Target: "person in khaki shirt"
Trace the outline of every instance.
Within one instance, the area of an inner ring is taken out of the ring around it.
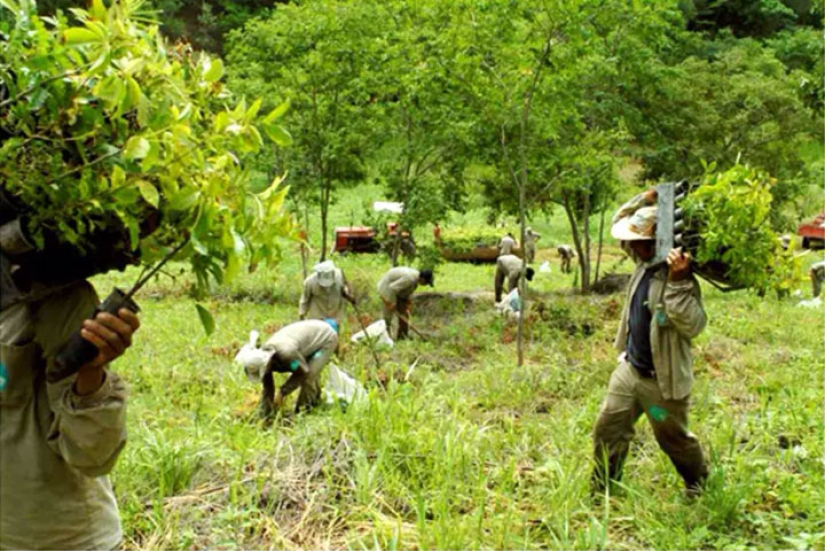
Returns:
[[[283,407],[285,398],[297,389],[301,389],[296,406],[296,412],[311,409],[319,403],[321,394],[320,377],[322,370],[336,351],[338,346],[337,323],[332,319],[322,320],[303,320],[285,326],[270,337],[260,349],[269,355],[269,360],[265,363],[244,366],[250,380],[262,382],[262,393],[260,405],[261,416],[266,419]],[[276,391],[273,378],[273,372],[290,374],[285,383]]]
[[[524,245],[525,253],[528,263],[532,263],[534,262],[537,249],[537,241],[541,239],[541,235],[530,227],[528,227],[525,232],[525,238]]]
[[[337,268],[332,261],[327,261],[317,264],[314,268],[313,273],[304,281],[302,294],[299,305],[299,319],[315,319],[319,320],[334,319],[339,326],[341,326],[345,315],[346,306],[345,301],[354,304],[354,299],[341,270]]]
[[[571,264],[572,260],[576,255],[575,251],[570,245],[558,245],[557,250],[558,254],[561,260],[561,273],[570,273],[572,270]]]
[[[0,311],[0,472],[0,549],[114,549],[120,545],[122,534],[117,505],[108,476],[126,442],[125,416],[126,393],[123,381],[106,367],[131,345],[133,334],[140,325],[137,316],[122,308],[116,316],[100,312],[93,320],[88,319],[98,302],[94,289],[86,282],[79,282],[34,299],[15,303]],[[99,348],[99,354],[75,375],[53,384],[45,381],[58,348],[82,325],[81,335]]]
[[[433,271],[426,269],[421,271],[407,267],[396,267],[390,269],[379,281],[377,285],[378,292],[383,302],[383,316],[389,333],[394,317],[398,316],[398,328],[395,340],[402,340],[408,337],[408,322],[411,311],[411,297],[419,285],[427,285],[434,286],[434,280]]]
[[[656,207],[648,205],[615,221],[611,233],[627,247],[638,265],[631,278],[615,344],[621,352],[618,366],[612,373],[605,398],[594,429],[594,452],[595,466],[592,479],[594,492],[603,492],[608,480],[618,480],[634,434],[634,424],[643,412],[650,422],[657,441],[684,481],[689,496],[699,494],[708,475],[708,467],[699,441],[688,429],[689,400],[693,381],[691,349],[691,339],[700,334],[707,322],[698,283],[691,274],[689,254],[677,249],[670,250],[665,265],[649,265],[655,254]]]
[[[502,301],[503,287],[505,277],[508,281],[508,293],[517,288],[521,277],[522,263],[522,259],[513,254],[499,256],[496,263],[496,269],[494,282],[495,302],[498,303]],[[525,274],[527,281],[532,281],[535,273],[533,267],[527,267]]]
[[[508,232],[500,241],[498,245],[498,254],[499,256],[512,254],[513,250],[518,247],[518,244],[511,232]]]

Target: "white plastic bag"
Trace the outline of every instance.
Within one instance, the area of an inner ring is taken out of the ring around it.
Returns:
[[[350,404],[354,404],[367,399],[367,393],[362,384],[343,371],[331,362],[328,366],[329,379],[328,380],[328,386],[325,390],[327,402],[332,404],[336,401]]]
[[[800,301],[797,305],[797,307],[809,308],[814,309],[822,307],[823,303],[822,299],[819,296],[810,300],[806,300]]]
[[[551,267],[549,261],[544,261],[540,266],[538,270],[541,273],[551,273]]]
[[[386,346],[391,348],[395,345],[387,330],[385,320],[381,319],[373,323],[366,328],[366,334],[364,331],[360,331],[352,335],[351,340],[353,342],[358,342],[368,337],[376,342],[376,344]]]
[[[273,353],[262,350],[257,347],[259,332],[251,330],[249,341],[243,345],[241,349],[234,358],[234,363],[243,367],[248,377],[251,382],[260,382],[265,367],[268,363]]]

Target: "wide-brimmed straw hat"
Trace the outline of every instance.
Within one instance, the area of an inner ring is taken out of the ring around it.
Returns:
[[[611,234],[615,239],[623,241],[650,240],[656,239],[655,228],[657,220],[657,207],[653,206],[640,208],[630,215],[620,219],[611,227]]]

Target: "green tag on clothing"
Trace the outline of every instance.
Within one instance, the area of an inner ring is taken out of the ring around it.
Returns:
[[[0,391],[4,390],[8,382],[8,378],[6,368],[4,364],[0,363]]]
[[[656,314],[656,319],[659,326],[664,326],[666,322],[667,318],[666,313],[661,309],[657,309]]]
[[[666,420],[668,416],[667,410],[657,405],[655,405],[650,407],[649,411],[650,415],[654,420],[658,422],[662,422]]]
[[[291,371],[296,371],[300,366],[300,362],[296,359],[294,360],[292,360],[289,366]]]

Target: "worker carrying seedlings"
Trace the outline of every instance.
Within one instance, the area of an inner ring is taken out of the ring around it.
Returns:
[[[503,237],[502,237],[498,245],[498,255],[510,255],[513,251],[518,245],[512,233],[513,232],[509,232]]]
[[[296,412],[310,409],[319,403],[321,394],[320,373],[338,347],[337,323],[333,319],[323,320],[302,320],[285,326],[270,337],[260,349],[269,355],[269,360],[245,364],[244,368],[250,380],[262,382],[262,392],[260,406],[260,414],[265,420],[282,408],[286,397],[300,387],[300,392],[296,406]],[[273,372],[290,374],[285,383],[276,391],[274,384]]]
[[[649,265],[655,255],[657,211],[656,206],[646,206],[629,213],[623,207],[614,218],[611,233],[636,262],[637,266],[628,286],[627,299],[622,312],[617,336],[614,344],[621,352],[618,366],[611,375],[607,391],[594,430],[595,467],[592,479],[594,493],[603,491],[608,480],[619,480],[634,432],[634,424],[642,413],[647,416],[657,441],[684,481],[689,496],[700,492],[708,474],[708,467],[699,442],[688,429],[688,409],[693,380],[691,339],[699,335],[706,325],[707,319],[702,303],[699,284],[691,273],[690,256],[679,249],[671,249],[665,264]]]
[[[434,278],[432,270],[426,269],[421,271],[407,267],[395,267],[387,271],[377,284],[378,293],[383,303],[383,316],[389,333],[393,318],[398,314],[398,326],[396,340],[402,340],[408,337],[408,321],[410,316],[411,298],[419,285],[425,285],[434,286]]]
[[[498,303],[502,301],[503,285],[506,277],[508,280],[508,293],[517,288],[521,277],[522,261],[523,260],[513,254],[499,256],[496,263],[496,268],[494,284],[495,296],[495,302]],[[535,271],[532,267],[527,267],[525,275],[527,281],[532,281]]]
[[[341,270],[331,261],[324,261],[315,266],[312,274],[305,279],[299,306],[299,318],[303,320],[308,318],[321,320],[328,319],[334,319],[340,327],[345,315],[346,306],[345,301],[354,304],[354,298]]]
[[[536,243],[542,237],[539,233],[534,231],[531,227],[527,227],[525,233],[525,253],[528,263],[532,263],[535,259],[536,249]]]
[[[568,245],[558,245],[557,250],[558,254],[561,260],[561,271],[564,273],[570,273],[572,269],[571,264],[572,259],[576,256],[574,249]]]
[[[812,293],[814,298],[818,297],[821,291],[822,283],[825,282],[825,261],[821,261],[811,266],[809,273],[812,285]]]

